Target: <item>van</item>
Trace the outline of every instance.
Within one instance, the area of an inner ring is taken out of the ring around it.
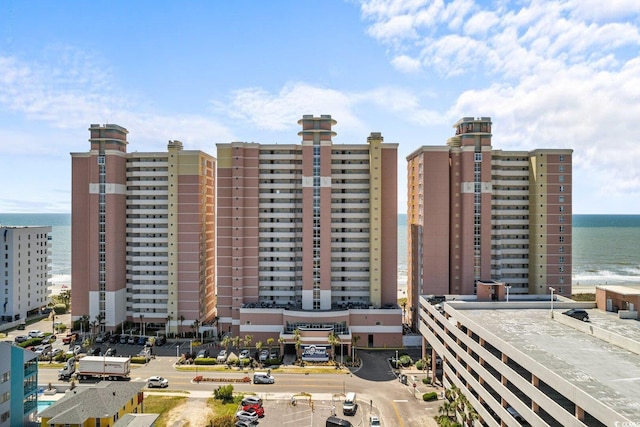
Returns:
[[[255,372],[253,378],[253,383],[256,384],[274,384],[275,380],[273,376],[266,372]]]
[[[342,419],[332,416],[328,418],[327,418],[325,426],[328,427],[352,427],[352,423],[347,420]]]
[[[353,415],[356,413],[357,407],[356,397],[356,393],[352,392],[348,392],[346,396],[345,400],[343,403],[343,414],[346,415]]]

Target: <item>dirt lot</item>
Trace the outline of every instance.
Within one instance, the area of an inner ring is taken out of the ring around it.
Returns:
[[[186,402],[172,409],[166,416],[166,425],[169,427],[199,427],[207,425],[210,418],[213,414],[211,410],[207,405],[207,399],[201,398],[189,398]]]

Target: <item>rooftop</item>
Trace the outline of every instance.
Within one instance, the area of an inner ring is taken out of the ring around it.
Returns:
[[[581,322],[562,315],[563,309],[553,311],[555,319],[551,318],[549,308],[533,308],[475,309],[472,304],[454,303],[455,309],[484,329],[531,358],[532,367],[538,363],[585,392],[620,414],[636,419],[640,409],[640,346],[640,322],[620,319],[614,315],[594,309],[588,309],[590,322]],[[620,345],[611,344],[617,341]]]

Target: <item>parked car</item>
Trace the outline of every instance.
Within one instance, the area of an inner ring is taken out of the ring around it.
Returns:
[[[239,358],[250,358],[250,353],[248,349],[245,349],[240,352]]]
[[[506,408],[507,412],[512,416],[518,421],[524,421],[523,417],[512,407],[510,406]]]
[[[110,343],[114,344],[119,342],[120,339],[120,335],[118,334],[112,334],[109,338],[109,343]]]
[[[379,427],[381,426],[380,419],[376,416],[370,416],[370,421],[369,423],[370,427]]]
[[[87,351],[87,355],[92,356],[97,356],[102,355],[102,351],[101,347],[97,347],[93,348],[90,348],[88,352]]]
[[[209,358],[210,356],[209,350],[207,349],[203,349],[199,350],[196,356],[196,358]]]
[[[260,397],[252,395],[248,395],[243,398],[241,403],[243,407],[244,406],[253,405],[262,406],[262,400]]]
[[[134,344],[138,341],[138,337],[136,337],[132,335],[128,337],[127,344]]]
[[[147,337],[145,336],[140,336],[137,340],[137,344],[140,345],[145,345],[147,341]]]
[[[256,412],[254,410],[253,412],[247,411],[239,411],[237,412],[236,413],[236,419],[242,421],[247,421],[252,423],[256,423],[258,420],[258,416]]]
[[[166,344],[167,340],[166,341],[166,336],[162,335],[161,335],[156,338],[155,343],[156,346],[161,346],[165,344]]]
[[[562,313],[564,314],[579,320],[586,321],[590,320],[589,319],[589,315],[585,310],[581,309],[571,309],[564,312]]]
[[[235,422],[235,427],[253,427],[254,425],[253,423],[246,421],[239,420]]]
[[[260,405],[254,404],[252,405],[244,405],[243,407],[243,411],[251,412],[255,412],[258,416],[260,418],[264,417],[265,413],[264,407]]]
[[[28,332],[28,336],[32,338],[42,338],[44,337],[44,333],[42,331],[38,330],[32,330]]]
[[[217,361],[220,362],[225,362],[227,358],[227,353],[224,349],[220,351],[217,357]]]
[[[43,344],[51,343],[51,344],[55,342],[56,340],[56,336],[54,335],[48,335],[43,338],[41,342]]]
[[[17,326],[17,330],[25,330],[26,328],[26,323],[22,323]]]
[[[16,336],[14,340],[15,340],[16,343],[21,343],[26,341],[30,338],[28,336],[20,335],[18,336]]]
[[[105,338],[103,334],[100,334],[96,336],[95,341],[97,343],[103,343],[105,340]]]
[[[63,344],[71,344],[75,342],[77,338],[77,334],[75,333],[67,333],[62,339]]]
[[[112,348],[109,348],[105,351],[104,356],[109,357],[116,356],[116,349]]]
[[[129,336],[124,334],[120,336],[119,343],[122,344],[127,344],[129,339]]]
[[[52,348],[51,344],[41,344],[35,348],[35,353],[39,355],[48,354],[52,349]]]
[[[276,351],[272,351],[269,356],[269,359],[279,359],[279,353]]]
[[[266,361],[269,357],[269,351],[267,350],[263,350],[260,352],[259,359],[261,361]]]
[[[153,388],[155,387],[164,388],[168,387],[169,383],[168,380],[162,377],[158,376],[153,376],[148,379],[148,388]]]

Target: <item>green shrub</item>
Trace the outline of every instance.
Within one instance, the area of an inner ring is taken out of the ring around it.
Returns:
[[[425,377],[427,378],[423,378],[422,381],[425,384],[431,384],[432,382],[432,378],[430,377]]]
[[[215,389],[214,392],[214,396],[216,400],[220,400],[225,403],[228,403],[233,402],[233,386],[229,384],[229,385],[220,386]]]
[[[406,355],[404,355],[399,358],[399,362],[404,368],[413,364],[413,361],[410,356]]]
[[[67,308],[65,304],[61,303],[59,304],[55,304],[53,307],[53,311],[54,311],[56,315],[65,314],[67,310]]]
[[[143,356],[132,356],[131,359],[131,363],[134,364],[146,364],[148,360],[147,357]]]
[[[195,365],[215,365],[217,364],[217,360],[214,358],[206,358],[200,357],[202,358],[197,358],[193,359]]]
[[[424,393],[422,397],[423,399],[423,401],[433,401],[437,400],[437,393],[435,392],[426,392],[428,393]]]

